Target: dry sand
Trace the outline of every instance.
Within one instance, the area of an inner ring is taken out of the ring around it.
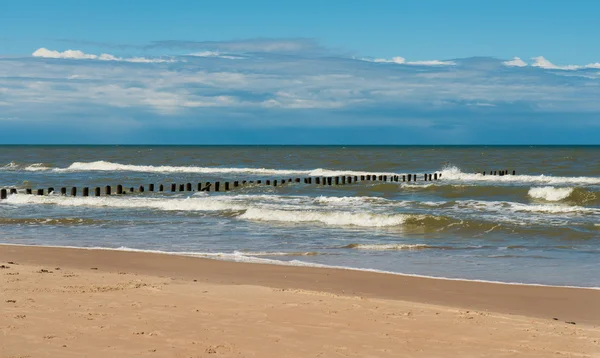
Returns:
[[[600,291],[594,290],[495,284],[442,280],[352,271],[235,263],[176,256],[99,250],[82,250],[0,245],[0,357],[346,357],[473,357],[480,356],[511,357],[516,356],[539,357],[559,356],[600,357]]]

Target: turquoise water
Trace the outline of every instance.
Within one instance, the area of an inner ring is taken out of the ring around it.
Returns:
[[[600,287],[600,147],[486,147],[482,146],[400,147],[311,147],[275,146],[266,147],[138,146],[0,146],[0,187],[16,187],[19,193],[0,202],[0,243],[153,250],[240,261],[269,262],[298,265],[325,265],[442,277],[543,284]],[[106,197],[34,196],[24,194],[25,188],[72,187],[91,187],[122,184],[127,188],[150,184],[193,183],[212,181],[260,181],[263,185],[249,184],[228,192],[148,192]],[[265,180],[348,175],[401,175],[419,173],[419,181],[410,183],[372,181],[333,186],[289,182],[276,187],[264,185]],[[422,173],[442,173],[441,181],[422,182]],[[489,176],[489,170],[516,170],[517,175]],[[475,174],[484,170],[488,175]]]

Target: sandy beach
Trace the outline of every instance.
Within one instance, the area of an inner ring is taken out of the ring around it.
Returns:
[[[559,356],[600,357],[600,294],[598,290],[453,281],[345,270],[237,263],[178,256],[129,252],[0,245],[0,357],[213,357],[426,357],[517,356],[538,357]]]

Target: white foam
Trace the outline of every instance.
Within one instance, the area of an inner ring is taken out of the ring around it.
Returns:
[[[326,176],[355,175],[365,175],[369,174],[384,175],[393,175],[393,173],[374,173],[368,172],[322,169],[322,168],[306,170],[296,169],[279,169],[257,168],[231,168],[208,167],[192,166],[165,166],[137,165],[114,163],[106,161],[96,161],[94,162],[75,162],[66,168],[55,168],[54,171],[61,172],[102,171],[125,171],[138,172],[161,173],[190,173],[213,174],[241,174],[264,175],[287,175]]]
[[[244,210],[246,206],[231,204],[233,203],[217,200],[209,197],[171,198],[167,199],[161,198],[120,197],[67,197],[54,195],[44,196],[18,194],[8,196],[5,202],[9,204],[51,204],[62,206],[104,207],[119,208],[144,208],[168,211],[213,211],[236,210]]]
[[[595,185],[600,184],[600,177],[559,177],[540,175],[535,176],[531,175],[509,175],[499,176],[468,173],[463,173],[458,167],[445,167],[441,172],[442,174],[442,180],[453,180],[465,182],[489,182],[518,183],[536,183],[556,185],[565,184]]]
[[[600,209],[558,204],[527,204],[512,202],[494,201],[464,200],[462,201],[457,201],[457,208],[461,208],[465,207],[474,209],[483,210],[490,212],[502,212],[506,213],[525,212],[533,212],[553,214],[600,214]]]
[[[399,214],[382,214],[366,213],[344,212],[318,211],[300,210],[275,210],[259,208],[250,208],[239,217],[243,219],[261,221],[298,223],[301,222],[320,222],[328,225],[345,226],[374,227],[382,227],[401,226],[406,220],[409,215]]]
[[[421,249],[430,248],[431,246],[424,244],[352,244],[345,247],[361,250],[382,251],[389,251],[410,250],[417,250]]]
[[[550,186],[544,187],[534,187],[529,190],[528,195],[533,198],[546,200],[547,201],[559,201],[564,199],[570,196],[574,189],[572,188],[557,188]]]
[[[311,171],[293,170],[285,170],[258,168],[229,168],[207,167],[185,166],[163,166],[141,165],[134,165],[114,163],[105,161],[97,161],[95,162],[74,162],[68,168],[54,169],[57,171],[121,171],[142,172],[161,173],[177,173],[230,174],[265,174],[278,175],[307,174]]]
[[[27,171],[46,171],[52,169],[42,163],[36,163],[29,165],[24,166],[18,164],[13,161],[2,167],[0,167],[1,170],[12,171],[24,170]]]

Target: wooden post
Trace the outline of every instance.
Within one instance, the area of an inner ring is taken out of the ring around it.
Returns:
[[[316,177],[315,180],[315,184],[320,184],[320,177]]]
[[[31,195],[32,193],[32,189],[30,188],[26,188],[26,194],[27,194]]]
[[[270,180],[266,180],[265,184],[268,186],[272,185],[271,184]]]
[[[192,191],[192,185],[191,183],[187,183],[186,186],[186,191]]]
[[[432,174],[428,174],[428,181],[432,181]]]
[[[257,180],[257,184],[262,184],[262,180]]]
[[[220,182],[216,181],[214,184],[215,193],[216,192],[218,192],[220,188]]]
[[[143,185],[140,185],[139,188],[139,192],[142,193],[146,190],[145,189]]]
[[[229,183],[230,182],[225,182],[224,185],[225,191],[229,191],[230,190]]]
[[[332,185],[332,177],[327,177],[327,183],[328,185]]]
[[[77,197],[77,189],[76,187],[72,187],[71,190],[71,196],[75,197],[76,195]]]
[[[407,178],[408,176],[407,180],[408,178],[408,182],[410,182],[412,178],[412,174],[408,174]]]
[[[3,188],[1,189],[0,190],[0,200],[6,199],[7,197],[7,190]]]
[[[210,182],[206,182],[204,189],[204,191],[209,192],[210,192],[211,183]]]
[[[234,181],[233,185],[234,187],[234,188],[239,186],[239,182],[238,181]]]
[[[402,175],[402,182],[406,182],[406,175]]]
[[[514,169],[512,172],[512,175],[516,175],[516,171]]]
[[[106,195],[111,195],[111,188],[108,184],[105,188],[105,191]]]
[[[337,175],[335,178],[335,185],[339,185],[340,183],[340,179]]]
[[[348,184],[351,184],[352,182],[352,177],[350,176],[348,176],[347,179]]]
[[[54,192],[54,188],[53,187],[49,187],[47,193],[49,195],[53,193]]]
[[[438,180],[438,174],[436,173],[434,173],[434,180]]]
[[[134,187],[130,187],[129,191],[132,193],[136,192],[135,191]]]
[[[159,187],[159,192],[163,192],[164,191],[164,187],[163,184],[160,184]]]
[[[37,195],[42,196],[40,195],[44,195],[44,190],[42,189],[37,189]]]
[[[175,192],[177,187],[178,186],[174,183],[172,183],[171,186],[171,192]]]
[[[89,195],[89,189],[88,187],[84,187],[83,190],[82,194],[84,198],[85,197],[88,197]]]
[[[185,186],[184,184],[180,184],[179,187],[179,191],[181,192],[185,191]]]
[[[95,187],[94,192],[96,197],[99,197],[101,193],[101,188],[99,187]]]
[[[123,186],[119,184],[118,186],[117,184],[116,194],[118,195],[122,195],[123,193]]]
[[[300,182],[300,178],[295,178],[295,182],[298,183]]]
[[[149,184],[149,188],[147,189],[151,192],[154,192],[155,188],[154,184]]]
[[[197,191],[203,191],[202,188],[202,183],[200,182],[198,183],[197,184]]]
[[[61,187],[60,192],[62,196],[66,196],[67,189],[65,188],[67,187]]]

